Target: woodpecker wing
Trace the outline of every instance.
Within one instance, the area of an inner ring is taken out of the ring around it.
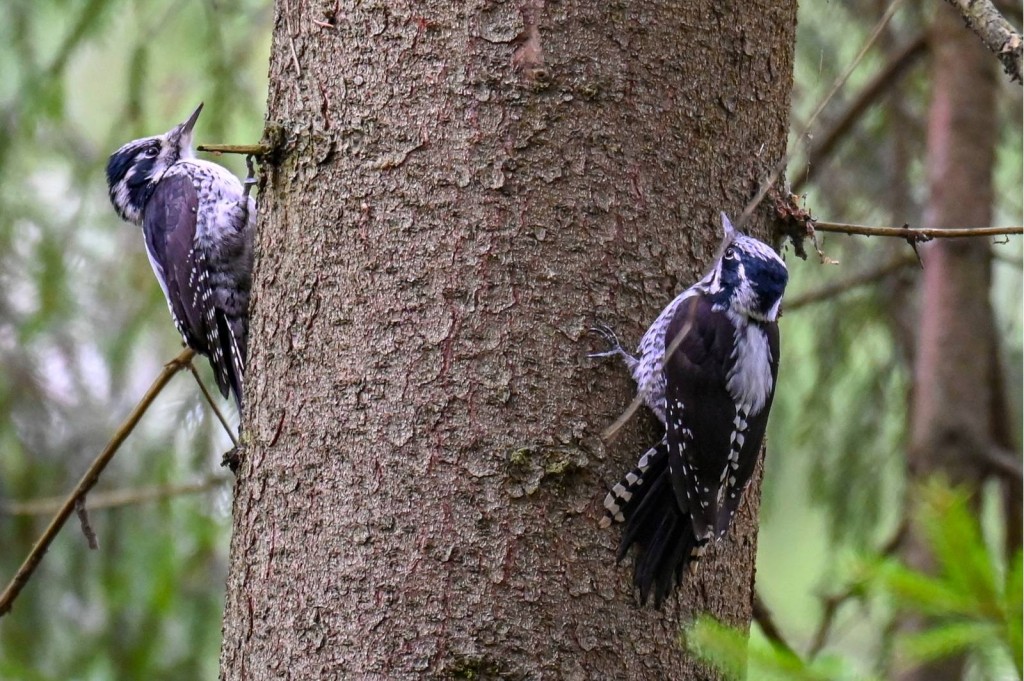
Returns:
[[[143,229],[151,262],[164,290],[175,325],[188,346],[209,357],[220,392],[226,397],[233,384],[233,363],[225,358],[232,357],[233,341],[222,333],[226,327],[215,307],[208,276],[208,265],[205,252],[196,241],[197,213],[199,209],[199,197],[188,175],[168,173],[157,185],[146,204],[143,219]]]
[[[701,545],[709,538],[715,526],[723,468],[729,465],[730,441],[737,409],[727,389],[727,375],[733,360],[735,327],[724,312],[715,309],[709,295],[698,294],[680,306],[669,325],[665,337],[667,360],[665,365],[668,466],[673,490],[680,508],[689,509],[695,537]]]

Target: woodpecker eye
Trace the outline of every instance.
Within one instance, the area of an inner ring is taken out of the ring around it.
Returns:
[[[160,150],[156,147],[148,147],[144,152],[147,157],[156,157]]]
[[[724,255],[725,259],[734,260],[738,258],[737,253],[735,247],[730,246],[726,251]]]

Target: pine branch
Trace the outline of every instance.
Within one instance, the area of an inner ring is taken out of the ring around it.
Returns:
[[[9,612],[14,602],[35,571],[53,540],[90,490],[97,482],[102,472],[141,419],[148,408],[176,373],[190,366],[195,351],[186,348],[175,358],[167,363],[149,389],[127,417],[63,503],[56,514],[35,544],[10,582],[0,596],[0,617]]]
[[[984,45],[999,58],[1006,73],[1010,76],[1012,81],[1022,82],[1022,37],[989,0],[946,0],[960,12],[969,28],[980,37]]]

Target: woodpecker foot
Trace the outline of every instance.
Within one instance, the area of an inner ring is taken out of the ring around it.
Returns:
[[[588,357],[594,359],[615,356],[620,356],[628,362],[631,360],[637,361],[623,349],[611,327],[599,322],[589,330],[590,332],[599,336],[610,346],[611,349],[601,352],[588,353]]]
[[[255,156],[252,154],[246,154],[245,161],[247,171],[247,175],[243,182],[243,193],[245,198],[248,199],[252,187],[258,183],[257,179],[255,175],[254,160]]]

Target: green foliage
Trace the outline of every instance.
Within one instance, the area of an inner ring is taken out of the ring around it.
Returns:
[[[1024,581],[1021,551],[1017,551],[1008,563],[986,543],[980,522],[967,495],[936,481],[922,488],[915,518],[936,565],[933,573],[916,569],[893,557],[874,557],[864,562],[857,578],[865,580],[859,589],[889,601],[902,612],[920,618],[921,628],[903,633],[896,639],[896,648],[909,665],[917,665],[956,655],[966,655],[985,679],[1008,678],[1008,670],[1014,670],[1018,679],[1022,674],[1022,585]],[[701,618],[686,631],[686,642],[691,651],[710,664],[728,679],[743,679],[744,665],[749,667],[746,678],[772,680],[841,681],[867,678],[851,656],[821,655],[808,660],[759,636],[748,642],[745,633],[718,623],[710,618]]]
[[[1021,551],[1017,550],[1008,564],[986,544],[979,521],[971,511],[968,496],[937,483],[923,487],[917,520],[935,562],[934,574],[921,572],[892,559],[881,562],[876,569],[877,585],[889,594],[900,609],[926,618],[927,624],[921,631],[903,635],[902,648],[911,661],[919,663],[960,654],[972,655],[982,666],[988,667],[991,659],[1012,658],[1019,677],[1023,672],[1021,657],[1023,643],[1021,637],[1022,595]],[[985,669],[990,678],[995,678],[996,669]]]
[[[103,169],[107,154],[129,138],[165,130],[202,100],[207,103],[197,134],[201,142],[254,142],[261,137],[271,22],[271,0],[189,3],[170,0],[5,0],[0,40],[0,415],[0,503],[66,492],[164,362],[180,347],[136,230],[121,223],[108,206]],[[903,511],[906,406],[911,380],[906,342],[900,335],[916,274],[909,271],[874,287],[859,288],[819,305],[788,311],[783,321],[783,366],[770,429],[757,587],[789,608],[779,620],[800,642],[810,639],[817,602],[813,587],[847,577],[843,559],[888,537]],[[0,621],[0,679],[188,679],[215,678],[227,544],[227,491],[217,496],[189,498],[92,513],[101,549],[90,552],[73,522],[65,530],[9,616]],[[877,561],[854,571],[862,592],[836,619],[846,636],[814,660],[804,661],[755,635],[750,646],[749,679],[865,679],[854,659],[873,649],[895,606],[932,618],[928,628],[898,641],[899,650],[915,661],[967,650],[979,665],[1021,667],[1021,557],[1003,565],[983,548],[973,516],[957,516],[958,497],[937,495],[954,509],[934,541],[941,570],[933,578],[891,561]],[[846,137],[804,192],[815,215],[865,223],[918,222],[924,202],[923,122],[931,87],[920,65]],[[182,482],[216,469],[227,439],[208,421],[187,376],[172,384],[104,476],[97,491]],[[878,14],[877,2],[801,2],[793,125],[796,132],[857,51]],[[1012,401],[1020,412],[1022,336],[1020,239],[995,249],[1009,261],[996,263],[993,293]],[[791,258],[790,298],[886,260],[904,245],[832,236],[822,246],[841,265],[825,267]],[[1022,203],[1020,89],[1002,98],[1003,134],[995,170],[997,224],[1019,221]],[[12,574],[45,523],[43,517],[0,514],[0,579]],[[744,659],[747,637],[702,620],[687,639],[721,666]],[[872,52],[820,119],[826,128],[886,61],[881,49]],[[925,29],[917,5],[905,3],[881,41],[891,47]],[[532,477],[564,480],[570,464],[519,457]],[[793,136],[791,180],[813,138]],[[241,174],[240,159],[219,159]]]
[[[685,637],[690,651],[712,666],[728,681],[742,681],[746,679],[756,679],[766,681],[871,681],[850,661],[835,655],[820,656],[810,661],[805,661],[796,654],[762,638],[755,638],[749,641],[743,632],[721,624],[707,616],[699,618],[687,631]]]

